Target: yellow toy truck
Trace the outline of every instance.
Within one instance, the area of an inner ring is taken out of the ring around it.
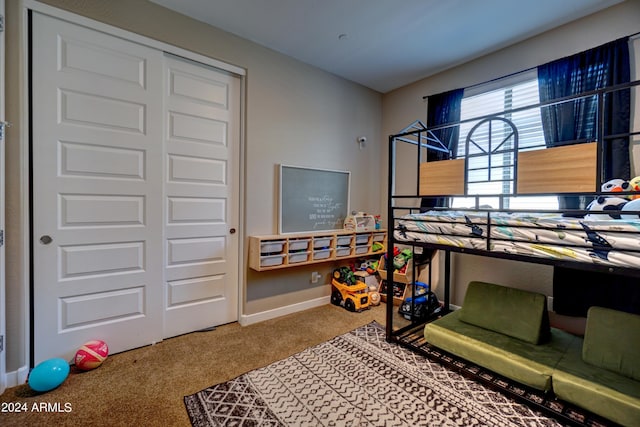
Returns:
[[[370,308],[370,301],[368,287],[364,282],[356,280],[355,276],[351,270],[347,267],[341,267],[333,271],[332,286],[331,303],[335,305],[342,306],[349,311],[355,312]]]

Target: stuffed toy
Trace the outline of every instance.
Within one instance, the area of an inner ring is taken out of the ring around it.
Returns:
[[[622,179],[612,179],[602,184],[601,189],[602,192],[617,192],[630,191],[630,182]],[[626,198],[629,196],[620,196]]]
[[[640,176],[636,176],[629,181],[629,186],[628,191],[632,191],[640,193]],[[636,195],[631,195],[630,198],[632,200],[640,199],[640,194]]]
[[[640,198],[630,201],[623,206],[621,210],[623,213],[626,211],[633,211],[640,212]],[[636,220],[640,218],[640,214],[634,213],[635,214],[622,214],[621,217],[623,219],[636,219]]]
[[[585,216],[585,219],[621,219],[619,212],[628,202],[629,200],[618,197],[599,196],[587,206],[587,210],[598,213],[590,213]]]

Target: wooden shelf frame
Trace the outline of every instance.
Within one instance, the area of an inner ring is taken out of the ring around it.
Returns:
[[[395,296],[393,298],[393,305],[400,305],[407,297],[412,295],[412,289],[414,282],[414,271],[415,273],[415,281],[417,281],[422,271],[428,264],[419,264],[414,267],[414,259],[410,258],[407,262],[406,270],[402,273],[393,271],[391,283],[400,285],[403,290],[403,294],[401,297]],[[385,256],[383,254],[379,261],[377,273],[379,274],[381,280],[379,290],[382,302],[387,302],[386,289],[383,289],[384,282],[389,285]]]
[[[386,249],[387,241],[387,234],[385,229],[380,229],[371,231],[355,231],[345,230],[279,235],[249,236],[249,265],[251,269],[258,271],[274,270],[348,259],[359,258],[383,254]],[[372,247],[375,242],[383,244],[383,249],[373,252]]]

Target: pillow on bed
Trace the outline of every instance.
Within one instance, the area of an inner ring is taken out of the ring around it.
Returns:
[[[582,358],[585,362],[620,374],[640,381],[640,315],[628,313],[616,310],[593,306],[588,311],[586,328],[582,351]]]
[[[545,296],[541,294],[489,283],[473,281],[469,284],[460,314],[461,321],[490,330],[534,344],[540,344],[548,340],[550,333],[549,321]]]

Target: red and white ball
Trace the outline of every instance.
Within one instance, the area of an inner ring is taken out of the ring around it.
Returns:
[[[381,297],[377,286],[372,284],[368,286],[368,290],[369,298],[370,305],[375,306],[379,305],[381,300]]]
[[[83,344],[77,351],[74,358],[75,365],[78,369],[86,371],[94,369],[100,366],[108,356],[108,346],[103,340],[92,340]]]

